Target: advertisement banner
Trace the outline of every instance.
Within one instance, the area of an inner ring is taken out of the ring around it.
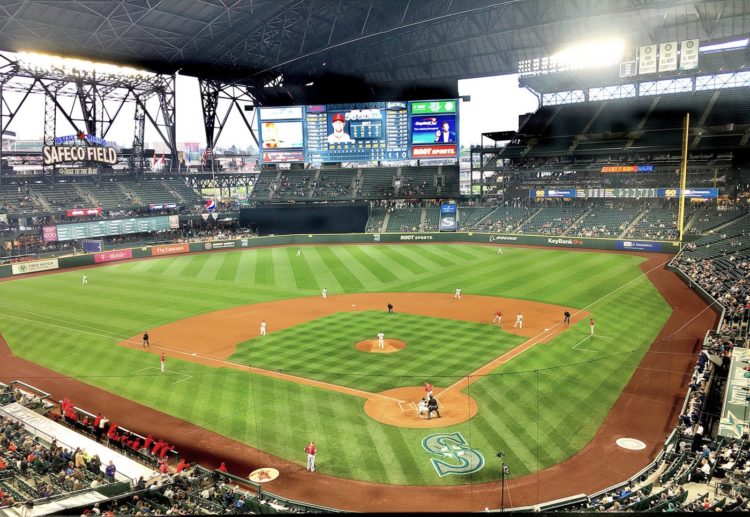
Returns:
[[[170,255],[175,254],[186,253],[190,251],[188,244],[174,244],[172,245],[167,245],[155,246],[151,248],[151,255],[154,256]]]
[[[456,144],[456,119],[455,115],[439,115],[435,116],[424,116],[412,117],[411,121],[412,143],[417,144],[446,143]]]
[[[530,198],[576,198],[576,189],[572,188],[567,189],[530,189]]]
[[[117,163],[117,153],[115,149],[111,147],[102,147],[64,146],[51,146],[47,145],[42,148],[43,165],[48,166],[63,163],[83,161],[89,161],[108,164],[112,165]]]
[[[663,43],[659,45],[659,56],[658,60],[659,64],[658,68],[659,72],[672,71],[677,70],[677,41],[673,42]]]
[[[47,259],[49,260],[34,261],[12,264],[12,274],[17,275],[49,270],[57,269],[59,268],[58,259]]]
[[[261,141],[262,149],[275,149],[304,148],[303,131],[303,126],[301,121],[297,122],[261,122]]]
[[[439,231],[457,231],[457,204],[441,204],[440,211]]]
[[[131,249],[126,249],[122,250],[119,250],[97,253],[93,256],[96,263],[99,263],[115,261],[124,260],[133,258],[132,251]]]
[[[81,241],[82,247],[83,252],[87,253],[94,252],[102,252],[102,241],[98,240],[92,241],[86,240]]]
[[[304,162],[304,151],[262,151],[263,163],[281,163],[300,162]]]
[[[750,377],[750,372],[745,370],[750,359],[750,349],[735,346],[732,351],[729,371],[719,425],[718,435],[735,439],[739,439],[749,431],[750,427],[749,418],[750,414],[747,410],[748,384]]]
[[[719,189],[717,188],[689,188],[685,190],[685,197],[690,198],[697,198],[710,199],[717,198]],[[675,198],[681,195],[679,188],[659,188],[657,191],[657,196],[661,198]]]
[[[235,248],[237,245],[237,241],[210,241],[204,243],[204,250]]]
[[[656,73],[657,69],[657,63],[656,59],[657,53],[657,45],[649,45],[640,47],[639,52],[638,73],[641,74]]]
[[[682,40],[680,47],[680,62],[679,66],[680,70],[689,70],[698,68],[699,54],[699,39]]]
[[[616,241],[616,249],[626,250],[630,251],[641,250],[647,251],[660,252],[662,248],[662,243],[658,242],[634,241]]]
[[[179,223],[179,216],[177,215],[170,215],[169,218],[169,225],[170,229],[179,229],[180,224]]]
[[[286,107],[259,108],[260,120],[273,120],[296,119],[303,119],[302,106],[290,106]]]
[[[149,206],[149,210],[155,210],[172,209],[176,208],[176,204],[174,203],[150,203]]]
[[[51,225],[47,226],[43,226],[42,230],[44,242],[55,242],[58,240],[57,229],[57,225]]]
[[[415,101],[410,103],[411,111],[412,114],[427,114],[450,113],[456,113],[457,103],[455,100],[441,100],[439,101]]]
[[[75,209],[67,210],[65,214],[69,217],[83,216],[96,215],[102,215],[102,208],[82,208],[80,209]]]
[[[457,154],[456,145],[425,145],[423,146],[414,146],[412,149],[412,154],[413,158],[434,158],[455,157]]]

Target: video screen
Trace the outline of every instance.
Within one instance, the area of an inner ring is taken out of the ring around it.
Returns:
[[[261,122],[261,133],[262,149],[279,149],[304,148],[303,125],[301,121],[294,122]]]
[[[421,115],[419,116],[412,116],[411,125],[412,144],[423,144],[446,143],[454,144],[457,142],[456,129],[456,115]]]

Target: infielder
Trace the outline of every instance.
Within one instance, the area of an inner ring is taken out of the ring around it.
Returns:
[[[166,353],[162,352],[160,358],[160,367],[161,373],[164,373],[165,369],[165,354]]]
[[[498,323],[496,324],[500,324],[501,323],[502,315],[501,311],[497,311],[495,314],[493,321],[493,324]]]
[[[384,349],[384,334],[383,332],[379,332],[377,335],[378,341],[378,348],[380,349]]]
[[[458,288],[455,290],[454,299],[460,300],[461,298],[461,290],[462,289]]]
[[[305,448],[304,450],[307,454],[307,470],[314,472],[315,470],[315,457],[317,452],[314,441],[312,441]]]
[[[522,328],[523,324],[523,315],[519,312],[516,317],[516,320],[514,324],[514,328]]]
[[[590,335],[594,335],[595,326],[595,322],[593,318],[590,318],[589,324],[590,328]]]
[[[328,289],[324,288],[322,290],[322,297],[324,300],[327,299],[327,290]]]
[[[261,336],[265,336],[266,334],[266,329],[267,325],[265,321],[266,320],[262,320],[260,326],[260,334]]]
[[[82,281],[82,285],[86,285],[88,282],[88,278],[86,274],[83,274]]]

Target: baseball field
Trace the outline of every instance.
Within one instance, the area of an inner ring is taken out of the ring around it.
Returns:
[[[332,476],[393,485],[456,485],[496,481],[500,476],[494,465],[496,451],[505,451],[511,478],[537,472],[575,455],[590,442],[672,311],[641,268],[642,255],[506,247],[502,256],[491,246],[454,244],[305,246],[301,249],[280,247],[131,261],[107,266],[18,279],[0,283],[0,331],[14,354],[65,375],[187,421],[302,466],[304,445],[314,439],[318,448],[318,472]],[[425,382],[430,382],[441,405],[441,417],[425,421],[415,410]],[[376,333],[384,332],[389,350],[377,350]],[[152,347],[143,350],[140,335],[149,330]],[[167,353],[167,372],[159,372],[159,353]],[[512,328],[518,312],[524,314],[524,328]],[[561,323],[566,309],[574,315],[571,325]],[[267,321],[268,335],[259,336],[260,321]],[[497,310],[504,315],[499,325],[491,323]],[[595,318],[596,332],[592,337],[588,318]],[[454,299],[455,288],[462,288],[462,300]],[[386,303],[394,304],[394,314],[387,314]],[[84,272],[89,284],[80,283]]]

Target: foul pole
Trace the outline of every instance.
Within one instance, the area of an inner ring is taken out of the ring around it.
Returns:
[[[681,162],[680,186],[679,205],[678,218],[679,240],[680,244],[682,243],[684,226],[684,207],[685,201],[686,179],[687,172],[688,150],[689,124],[689,113],[686,113],[684,118],[683,131],[682,159]]]

